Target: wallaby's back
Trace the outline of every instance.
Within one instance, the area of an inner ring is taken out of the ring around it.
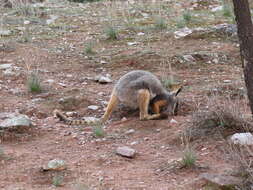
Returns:
[[[156,76],[151,73],[147,71],[137,70],[128,73],[121,77],[114,87],[114,91],[120,102],[121,102],[127,106],[134,108],[138,108],[137,94],[139,89],[146,89],[150,91],[151,97],[152,98],[159,94],[166,93],[166,91],[163,87],[160,81]]]

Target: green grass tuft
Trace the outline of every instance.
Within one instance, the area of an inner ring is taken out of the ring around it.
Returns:
[[[28,90],[33,93],[40,93],[42,90],[41,82],[40,81],[37,75],[38,74],[32,73],[28,78],[28,83],[27,81],[28,85]]]
[[[186,23],[190,23],[192,20],[192,16],[191,12],[187,11],[183,12],[183,16],[182,14],[183,19]]]
[[[108,26],[105,30],[106,35],[108,40],[117,40],[118,38],[118,34],[117,30],[113,27],[112,26]]]
[[[196,164],[196,155],[195,153],[191,148],[187,147],[184,151],[183,153],[182,162],[183,167],[190,168],[194,167]]]
[[[93,132],[94,136],[100,138],[105,136],[105,132],[103,128],[103,125],[99,123],[97,123],[97,124],[93,126]]]
[[[57,176],[54,176],[52,180],[52,184],[57,187],[61,186],[63,182],[63,176],[59,175],[55,175]]]
[[[157,17],[155,20],[155,28],[159,30],[163,30],[167,28],[167,24],[164,18],[160,17]]]

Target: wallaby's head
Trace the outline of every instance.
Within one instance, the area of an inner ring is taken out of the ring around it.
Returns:
[[[162,118],[168,117],[170,115],[176,115],[178,110],[179,100],[177,96],[181,91],[182,89],[182,87],[177,88],[179,89],[173,90],[173,91],[158,95],[154,98],[152,99],[150,103],[152,111],[155,112],[155,107],[159,107],[160,113],[162,116]]]

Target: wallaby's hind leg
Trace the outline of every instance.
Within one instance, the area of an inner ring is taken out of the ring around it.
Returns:
[[[138,100],[140,112],[140,120],[149,120],[156,119],[160,117],[160,116],[159,112],[158,114],[149,115],[148,112],[148,108],[150,100],[150,95],[149,91],[145,89],[142,89],[138,91]]]
[[[107,121],[110,116],[112,112],[115,108],[117,105],[119,101],[117,95],[116,97],[114,90],[111,95],[110,99],[105,112],[101,119],[101,120],[103,123]]]

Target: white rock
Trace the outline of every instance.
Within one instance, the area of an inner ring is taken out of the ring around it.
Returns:
[[[98,81],[100,83],[110,83],[113,81],[108,77],[101,76]]]
[[[24,23],[26,25],[30,24],[30,21],[29,20],[25,20]]]
[[[133,158],[135,156],[136,152],[135,150],[129,147],[125,146],[121,147],[119,147],[116,149],[116,153],[124,157]]]
[[[231,83],[231,80],[223,80],[224,83]]]
[[[7,119],[0,123],[0,128],[7,128],[14,127],[27,126],[27,127],[31,126],[31,121],[28,116],[20,114],[20,115],[13,117]]]
[[[136,131],[133,129],[129,129],[129,130],[124,133],[126,134],[132,134]]]
[[[59,85],[63,87],[67,87],[67,84],[62,83],[58,83]]]
[[[146,35],[144,34],[146,33],[140,32],[136,34],[139,36]]]
[[[172,119],[170,121],[171,124],[177,124],[178,122],[176,120]]]
[[[12,64],[0,64],[0,69],[7,69],[11,68]]]
[[[186,27],[178,31],[176,31],[174,32],[174,36],[176,39],[180,38],[185,37],[192,33],[193,31],[187,27]]]
[[[63,160],[53,159],[55,160],[50,160],[45,168],[44,166],[43,169],[44,170],[55,170],[57,171],[66,169],[66,164],[64,160]]]
[[[87,107],[89,108],[87,109],[96,110],[99,108],[99,107],[95,105],[91,105]]]
[[[127,45],[131,46],[136,45],[139,43],[137,42],[128,42]]]
[[[253,135],[251,133],[247,132],[248,133],[236,133],[230,137],[231,141],[235,144],[244,145],[253,145]]]
[[[138,144],[138,141],[133,141],[135,142],[131,142],[130,145],[133,145],[131,146]]]
[[[55,15],[50,15],[50,19],[46,20],[46,24],[49,24],[47,25],[54,23],[54,21],[59,17]]]
[[[213,12],[221,11],[223,8],[223,6],[218,6],[213,8],[210,10]]]
[[[9,30],[1,30],[0,28],[0,36],[7,36],[11,35],[11,31]]]
[[[53,79],[48,79],[46,82],[51,84],[55,81]]]

